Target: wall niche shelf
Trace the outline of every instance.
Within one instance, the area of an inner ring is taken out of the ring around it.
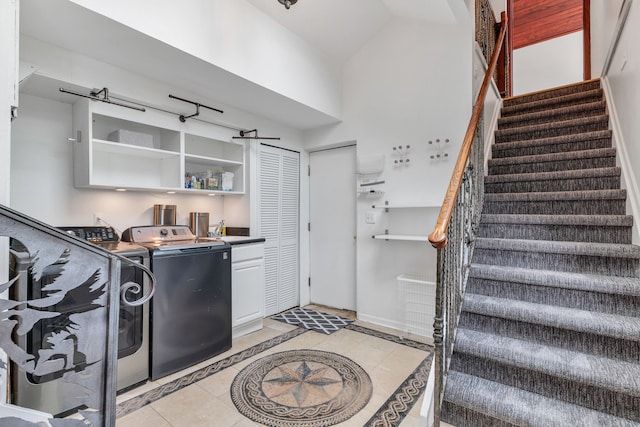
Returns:
[[[389,241],[390,240],[405,241],[424,242],[428,241],[428,235],[408,234],[393,234],[386,230],[384,234],[380,234],[372,235],[372,239]],[[396,204],[386,201],[382,204],[374,204],[370,207],[374,209],[384,209],[385,213],[391,210],[414,209],[420,209],[439,208],[439,206],[417,205],[398,203]]]
[[[385,209],[385,212],[388,212],[390,208],[391,209],[420,209],[433,208],[438,206],[417,205],[399,204],[390,204],[386,201],[385,204],[376,204],[372,205],[373,210],[374,209]]]
[[[214,125],[193,121],[182,123],[176,121],[174,115],[150,109],[144,112],[122,108],[117,106],[95,102],[82,98],[73,103],[74,133],[80,136],[80,142],[74,142],[74,185],[79,188],[122,189],[193,194],[245,194],[245,143],[231,140],[231,131]],[[224,172],[233,172],[233,185],[230,191],[222,191],[220,179],[217,187],[186,188],[186,176],[205,177],[210,171],[212,177]]]
[[[407,241],[424,242],[428,242],[428,236],[418,235],[393,234],[382,234],[380,235],[373,235],[372,238],[378,240],[384,240],[388,241],[390,240]]]

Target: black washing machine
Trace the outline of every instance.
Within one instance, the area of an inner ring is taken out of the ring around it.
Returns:
[[[223,352],[231,348],[231,246],[220,239],[196,238],[188,226],[179,225],[131,227],[123,232],[122,239],[146,246],[150,250],[151,269],[156,279],[155,293],[151,303],[151,380],[157,379],[198,363]]]

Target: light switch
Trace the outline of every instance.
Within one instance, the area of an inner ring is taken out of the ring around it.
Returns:
[[[367,211],[366,214],[365,222],[368,224],[375,224],[376,222],[376,218],[377,212],[375,211]]]

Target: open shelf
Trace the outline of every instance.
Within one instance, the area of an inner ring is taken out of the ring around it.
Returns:
[[[245,143],[232,141],[232,132],[227,129],[194,121],[180,123],[172,114],[148,108],[145,112],[126,109],[108,104],[97,103],[81,98],[73,104],[74,134],[78,134],[78,141],[74,146],[74,183],[77,188],[119,188],[142,191],[171,192],[190,194],[245,194]],[[230,191],[185,188],[185,176],[196,176],[199,182],[206,178],[214,178],[225,173],[233,173],[233,184]]]
[[[428,242],[428,236],[424,235],[414,235],[392,234],[381,234],[379,235],[373,235],[372,238],[379,240],[390,240],[407,241],[411,241]]]

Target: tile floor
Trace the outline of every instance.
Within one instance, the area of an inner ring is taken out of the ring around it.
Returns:
[[[282,351],[306,348],[339,353],[353,360],[367,371],[373,383],[373,394],[369,402],[358,414],[338,426],[363,426],[428,354],[424,351],[351,330],[343,329],[330,335],[309,331],[203,379],[117,419],[116,427],[195,427],[204,426],[227,427],[260,426],[238,412],[231,400],[229,389],[232,381],[239,371],[252,362],[265,355]],[[118,404],[188,374],[250,347],[293,330],[294,326],[266,318],[263,329],[234,340],[232,350],[183,371],[147,384],[118,396]],[[422,403],[422,396],[401,423],[401,427],[421,426],[419,413]],[[355,324],[397,335],[392,331],[356,320]],[[315,307],[321,311],[346,316],[353,314]]]

